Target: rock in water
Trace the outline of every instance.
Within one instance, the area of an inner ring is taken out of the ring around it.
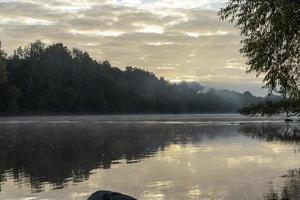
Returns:
[[[86,200],[138,200],[134,198],[126,195],[114,192],[108,191],[98,191],[94,193]]]

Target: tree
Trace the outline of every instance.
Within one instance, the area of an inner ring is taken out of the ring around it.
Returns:
[[[242,114],[250,116],[258,116],[256,115],[265,116],[280,115],[284,114],[286,118],[287,119],[294,116],[299,116],[300,112],[300,102],[299,100],[287,99],[282,99],[278,101],[267,101],[256,104],[253,104],[242,109],[240,111]]]
[[[4,51],[1,48],[1,41],[0,44],[0,84],[5,83],[7,80],[7,72],[5,63],[5,59],[6,55]]]
[[[23,47],[18,48],[13,55],[5,59],[8,73],[7,82],[0,87],[0,112],[14,112],[14,111],[34,113],[137,113],[171,113],[230,112],[235,112],[243,106],[246,106],[252,103],[261,101],[263,98],[255,97],[248,93],[242,94],[226,91],[219,92],[212,90],[209,92],[199,92],[206,89],[200,85],[193,83],[172,84],[162,78],[156,77],[153,73],[133,67],[128,67],[124,70],[114,67],[107,61],[95,61],[89,54],[78,49],[69,50],[67,47],[60,43],[54,44],[48,46],[40,41],[36,41],[23,48]],[[20,98],[16,98],[18,93],[17,87],[20,89]]]
[[[278,92],[282,94],[284,98],[294,98],[299,96],[300,78],[300,0],[230,0],[226,7],[220,10],[219,14],[222,20],[228,19],[230,22],[235,23],[235,26],[240,29],[240,32],[243,37],[241,53],[247,57],[247,63],[249,66],[248,72],[256,72],[257,76],[263,74],[265,85],[270,92]]]
[[[0,44],[0,112],[12,112],[10,111],[16,112],[18,109],[17,102],[18,96],[19,98],[20,93],[19,89],[14,86],[11,86],[8,81],[8,74],[6,66],[6,54],[1,48],[1,41]]]

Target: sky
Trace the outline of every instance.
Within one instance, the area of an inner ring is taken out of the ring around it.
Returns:
[[[261,89],[262,81],[253,74],[246,74],[246,59],[239,53],[241,37],[237,29],[227,22],[220,21],[217,15],[218,9],[226,5],[226,0],[0,0],[0,39],[2,43],[2,48],[10,55],[18,46],[24,46],[38,39],[48,44],[61,42],[69,48],[75,47],[88,52],[93,58],[100,61],[109,60],[113,65],[123,69],[127,66],[138,67],[153,72],[158,76],[162,76],[174,83],[182,81],[196,81],[210,87],[234,90],[241,92],[250,91],[255,95],[264,96],[267,92]]]

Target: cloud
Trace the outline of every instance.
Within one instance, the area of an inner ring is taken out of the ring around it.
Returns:
[[[164,32],[164,27],[155,25],[154,25],[138,24],[134,23],[134,26],[140,27],[135,31],[143,33],[148,33],[163,34]]]
[[[252,91],[257,92],[260,86],[254,75],[245,75],[245,62],[239,53],[240,43],[240,37],[231,24],[220,21],[217,15],[217,9],[223,6],[226,0],[140,0],[0,0],[0,33],[3,46],[8,53],[12,53],[17,47],[39,39],[48,43],[55,42],[62,42],[70,48],[77,47],[87,51],[97,60],[110,60],[112,64],[123,68],[128,65],[140,67],[153,72],[170,80],[190,80],[204,82],[210,84],[216,84],[228,82],[232,85],[236,84],[243,87],[243,77],[256,86]]]
[[[94,30],[84,31],[72,29],[71,28],[70,33],[71,33],[75,35],[79,34],[84,35],[91,37],[103,36],[104,37],[117,37],[125,33],[121,31],[104,31]]]
[[[0,15],[0,24],[5,25],[21,25],[30,26],[39,25],[44,26],[52,25],[56,24],[52,21],[40,19],[33,18],[27,17],[18,17],[18,16],[13,18],[9,18],[1,17]]]

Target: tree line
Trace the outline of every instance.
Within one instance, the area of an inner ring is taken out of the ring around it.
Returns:
[[[61,43],[54,44],[47,46],[39,40],[24,47],[18,47],[11,56],[7,56],[1,49],[0,60],[0,113],[7,113],[105,113],[193,113],[226,112],[236,112],[240,108],[255,102],[261,101],[261,98],[255,97],[248,93],[243,94],[227,92],[231,98],[219,94],[214,90],[203,92],[204,87],[196,83],[189,83],[173,84],[167,81],[163,78],[158,78],[152,73],[138,68],[128,67],[124,70],[114,67],[107,61],[97,61],[91,58],[88,53],[75,48],[70,50]]]

